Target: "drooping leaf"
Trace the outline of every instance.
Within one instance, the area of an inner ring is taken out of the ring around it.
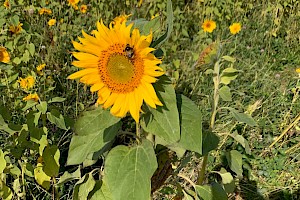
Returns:
[[[3,173],[3,172],[6,167],[6,162],[4,153],[0,148],[0,174]]]
[[[78,167],[77,170],[72,173],[70,173],[67,171],[64,172],[64,173],[60,178],[57,184],[59,186],[60,186],[69,181],[79,179],[81,178],[81,174],[80,167]]]
[[[159,106],[155,109],[149,108],[151,112],[148,112],[142,117],[141,122],[143,129],[150,133],[158,136],[165,140],[169,144],[176,142],[180,139],[180,132],[179,115],[177,107],[176,96],[175,91],[173,87],[165,77],[162,77],[160,81],[157,84],[156,90],[158,95],[164,106]]]
[[[233,180],[233,179],[232,175],[223,168],[218,172],[217,173],[221,176],[222,180],[222,183],[225,184],[231,183]]]
[[[63,116],[58,110],[54,109],[53,109],[49,112],[47,112],[47,118],[50,122],[54,124],[58,127],[64,130],[68,130],[68,128],[66,126],[65,120]]]
[[[238,177],[242,177],[242,171],[243,173],[242,164],[242,153],[241,155],[238,151],[234,150],[230,150],[232,151],[226,153],[226,157],[229,164],[230,169],[235,172],[238,176]]]
[[[49,176],[54,177],[58,176],[58,175],[60,164],[59,165],[60,152],[57,146],[55,145],[51,145],[53,146],[47,146],[44,150],[42,155],[44,163],[43,164],[43,171]]]
[[[218,136],[214,133],[209,130],[203,130],[202,137],[202,155],[206,155],[209,152],[217,148],[219,143],[219,139],[220,140]]]
[[[236,132],[235,132],[229,136],[233,137],[237,142],[239,142],[245,149],[246,153],[250,155],[251,154],[251,150],[249,146],[248,141],[241,135],[240,135]]]
[[[126,146],[118,146],[112,149],[107,156],[105,163],[104,174],[104,181],[107,185],[111,193],[114,200],[119,200],[128,199],[133,200],[150,199],[151,182],[150,181],[151,177],[154,173],[157,168],[156,156],[154,150],[150,141],[144,140],[141,144],[131,148]]]
[[[4,182],[3,183],[1,179],[0,181],[0,195],[1,199],[6,200],[11,200],[13,198],[13,194],[10,188],[6,186]]]
[[[235,69],[231,67],[224,69],[221,74],[220,77],[220,83],[227,85],[232,81],[236,79],[238,70]]]
[[[112,195],[108,188],[106,183],[101,181],[96,181],[95,188],[94,186],[93,192],[92,190],[89,196],[91,197],[88,199],[93,200],[113,200]]]
[[[223,101],[232,101],[232,96],[230,90],[230,88],[229,87],[225,85],[226,86],[221,87],[219,90],[219,94]]]
[[[201,113],[198,108],[193,101],[186,97],[182,95],[180,95],[177,99],[179,112],[180,114],[181,136],[179,143],[179,146],[183,147],[183,148],[188,150],[198,152],[196,153],[202,154],[202,118]]]
[[[43,165],[40,163],[39,162],[34,170],[34,175],[35,179],[39,185],[40,185],[47,190],[50,188],[50,183],[51,177],[46,174],[43,170]]]
[[[245,123],[249,125],[250,126],[256,126],[256,123],[253,118],[249,115],[245,113],[240,113],[236,110],[232,108],[229,108],[231,114],[237,121]]]
[[[84,112],[82,114],[76,122],[74,126],[75,132],[76,134],[72,137],[69,149],[68,157],[67,161],[67,165],[73,165],[82,163],[86,159],[88,154],[99,151],[100,150],[113,141],[122,123],[118,123],[120,120],[120,118],[117,118],[111,115],[110,112],[99,107],[93,110]]]
[[[54,103],[61,102],[65,101],[66,98],[59,97],[56,97],[52,98],[52,99],[47,102],[49,103]]]
[[[89,194],[93,189],[96,183],[96,182],[93,177],[92,172],[85,174],[85,176],[76,183],[73,194],[73,200],[86,200]]]
[[[196,191],[200,197],[204,200],[227,200],[228,198],[226,193],[220,184],[215,182],[211,184],[213,185],[206,185],[202,186],[198,185],[195,186]]]
[[[36,105],[36,108],[43,114],[45,114],[47,110],[47,102],[45,101],[41,101],[40,104]]]

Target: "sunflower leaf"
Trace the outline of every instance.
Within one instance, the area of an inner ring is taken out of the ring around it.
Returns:
[[[156,109],[150,108],[149,109],[150,112],[148,112],[142,117],[141,124],[144,130],[161,138],[164,140],[166,144],[171,144],[179,141],[180,137],[180,130],[179,115],[177,107],[176,96],[175,91],[173,87],[165,77],[162,77],[159,82],[157,82],[154,86],[156,90],[160,100],[162,101],[163,106],[158,106]]]
[[[114,200],[128,199],[133,200],[150,199],[151,187],[151,178],[157,168],[157,163],[155,153],[152,145],[150,141],[144,140],[141,144],[134,147],[129,147],[122,145],[116,147],[111,150],[107,156],[105,162],[104,177],[103,181],[107,184],[108,188],[111,192],[112,196]]]
[[[74,126],[75,131],[75,135],[72,137],[69,149],[68,157],[67,161],[67,165],[74,165],[82,163],[87,157],[91,153],[96,152],[104,148],[111,143],[114,139],[121,125],[120,118],[117,118],[111,115],[110,112],[99,107],[93,110],[83,112],[82,114],[76,122]]]

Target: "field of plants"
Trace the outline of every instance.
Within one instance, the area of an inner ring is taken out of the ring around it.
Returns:
[[[182,200],[295,200],[300,199],[300,5],[298,0],[103,0],[0,0],[0,199],[8,200],[13,199],[136,200],[163,199]]]

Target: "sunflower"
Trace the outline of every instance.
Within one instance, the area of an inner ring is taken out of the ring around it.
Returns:
[[[42,7],[39,11],[40,16],[41,15],[46,14],[50,14],[48,15],[52,14],[52,13],[51,9],[43,8]]]
[[[234,23],[229,27],[231,34],[233,34],[234,35],[240,32],[241,28],[241,24],[239,23]]]
[[[7,63],[10,61],[10,57],[8,52],[7,52],[6,48],[2,47],[0,47],[0,62]]]
[[[29,76],[25,78],[19,78],[18,83],[19,83],[21,88],[25,90],[29,90],[30,89],[34,86],[35,82],[35,78],[33,76]]]
[[[50,19],[48,22],[48,24],[50,27],[54,25],[55,25],[56,21],[56,19]]]
[[[3,4],[6,9],[9,9],[10,8],[10,4],[9,0],[5,0],[4,4]]]
[[[12,25],[9,27],[9,31],[13,34],[18,34],[23,30],[22,27],[23,24],[19,22],[20,23],[16,26]]]
[[[34,94],[30,94],[23,98],[24,101],[32,100],[37,102],[39,100],[39,96],[35,93]]]
[[[80,82],[91,85],[90,91],[98,94],[97,104],[103,105],[105,109],[111,107],[110,111],[112,115],[119,117],[124,117],[129,112],[137,123],[139,122],[139,117],[143,101],[153,108],[156,108],[156,105],[163,106],[158,98],[152,84],[156,81],[158,77],[164,74],[163,68],[156,66],[162,62],[150,52],[156,49],[149,47],[152,40],[152,33],[146,36],[140,34],[139,30],[134,28],[131,33],[132,24],[126,25],[126,20],[122,21],[115,20],[114,23],[110,23],[109,28],[105,26],[102,21],[97,22],[97,30],[92,31],[95,36],[91,36],[82,31],[83,38],[79,38],[81,44],[77,42],[73,42],[74,48],[81,52],[73,52],[73,56],[78,60],[71,63],[75,66],[83,69],[69,76],[68,79],[75,79],[80,78]]]
[[[206,32],[212,33],[215,28],[216,30],[216,22],[212,20],[205,20],[202,25],[202,27],[205,33]]]
[[[80,8],[80,12],[84,14],[85,13],[87,12],[87,5],[81,5]]]

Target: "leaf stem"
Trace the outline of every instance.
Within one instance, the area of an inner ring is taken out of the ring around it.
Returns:
[[[137,122],[136,123],[136,139],[138,143],[139,145],[140,143],[140,130],[141,132],[140,127],[139,121]]]

